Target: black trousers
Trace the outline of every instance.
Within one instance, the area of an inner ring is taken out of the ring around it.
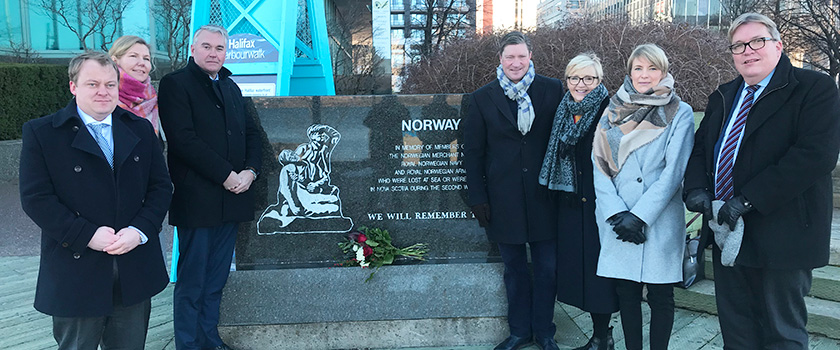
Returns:
[[[53,335],[58,344],[58,350],[96,350],[100,345],[102,350],[140,350],[144,349],[150,314],[151,305],[150,298],[130,306],[115,305],[114,310],[110,315],[99,317],[53,317]]]
[[[556,239],[548,240],[529,243],[533,273],[529,270],[527,255],[526,244],[498,244],[505,268],[504,277],[508,303],[508,321],[511,334],[522,337],[528,337],[532,335],[538,339],[555,336],[556,328],[553,322],[556,291],[556,278],[557,243]]]
[[[220,226],[208,228],[190,228],[178,227],[179,249],[180,254],[177,269],[178,278],[173,293],[173,321],[176,350],[197,350],[217,347],[223,343],[218,333],[217,325],[219,321],[222,292],[228,278],[238,227],[238,223],[228,223]]]
[[[807,313],[804,297],[810,292],[812,278],[812,269],[804,269],[782,270],[739,266],[725,267],[720,264],[720,249],[714,244],[713,259],[716,299],[720,325],[725,349],[730,350],[772,349],[777,350],[808,350]]]
[[[651,310],[650,333],[650,350],[667,350],[674,321],[674,301],[673,284],[650,284],[618,279],[616,283],[616,290],[619,300],[620,313],[625,340],[626,350],[641,350],[643,342],[642,327],[642,315],[641,304],[643,287],[647,286],[648,293],[647,298]]]

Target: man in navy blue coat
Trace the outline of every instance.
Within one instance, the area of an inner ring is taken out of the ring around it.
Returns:
[[[159,104],[161,121],[169,143],[168,161],[175,190],[169,215],[170,224],[177,226],[179,242],[178,280],[174,292],[174,313],[175,345],[178,350],[205,349],[230,349],[219,336],[217,329],[222,291],[228,277],[239,222],[249,221],[254,219],[255,193],[248,190],[260,171],[261,159],[261,145],[258,131],[253,119],[246,115],[243,96],[236,83],[230,78],[231,72],[223,67],[227,50],[228,33],[222,26],[204,25],[194,33],[190,59],[186,67],[166,75],[160,82]]]
[[[467,172],[468,202],[480,225],[485,228],[489,240],[498,244],[505,267],[504,278],[507,293],[510,336],[495,349],[516,349],[526,346],[534,340],[544,349],[557,349],[554,337],[553,311],[556,293],[557,207],[545,188],[539,185],[538,177],[548,143],[554,115],[563,93],[561,81],[535,74],[531,56],[530,43],[522,33],[510,32],[502,40],[499,51],[500,64],[497,68],[497,79],[471,94],[468,115],[464,123],[465,167]],[[530,246],[533,274],[528,270],[526,244]]]
[[[40,267],[34,305],[36,309],[53,317],[53,331],[59,349],[140,349],[144,347],[150,312],[150,298],[164,289],[168,281],[158,235],[172,195],[172,187],[156,135],[148,121],[118,107],[118,68],[104,52],[86,52],[72,59],[69,65],[70,90],[76,98],[57,113],[27,122],[23,128],[23,142],[20,164],[20,193],[23,210],[42,230]]]

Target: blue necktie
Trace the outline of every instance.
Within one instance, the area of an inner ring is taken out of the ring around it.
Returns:
[[[109,141],[103,134],[107,132],[110,125],[102,123],[92,123],[88,125],[93,131],[94,140],[95,139],[106,158],[111,168],[113,169],[113,151]]]
[[[747,92],[735,120],[734,120],[729,134],[722,147],[718,161],[718,173],[716,177],[715,195],[716,199],[727,200],[733,197],[733,185],[732,172],[736,155],[735,150],[746,123],[748,114],[753,104],[754,98],[754,94],[760,86],[752,85],[747,87]]]

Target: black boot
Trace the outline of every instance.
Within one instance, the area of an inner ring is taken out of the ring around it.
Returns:
[[[606,339],[602,339],[594,337],[590,338],[588,343],[582,347],[576,348],[573,350],[614,350],[614,340],[612,334],[613,327],[610,327],[608,331]]]

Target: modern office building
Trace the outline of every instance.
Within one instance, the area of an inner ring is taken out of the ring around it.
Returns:
[[[717,28],[728,25],[726,17],[721,6],[720,0],[542,0],[538,8],[538,25],[554,25],[568,16],[583,15],[598,17],[614,16],[619,15],[628,17],[632,23],[641,23],[654,20],[689,24],[713,28]]]
[[[111,7],[99,9],[92,8],[94,2],[62,0],[0,0],[0,57],[20,55],[24,50],[46,61],[63,62],[85,49],[103,49],[108,47],[113,40],[122,35],[132,34],[147,38],[156,38],[160,28],[155,22],[151,1],[132,1],[123,9]],[[159,42],[156,46],[155,55],[159,60],[165,58],[165,45]],[[100,3],[122,3],[118,1],[102,1]]]
[[[537,14],[536,16],[537,26],[552,26],[563,22],[564,20],[584,15],[585,13],[586,0],[541,0],[537,6]]]

